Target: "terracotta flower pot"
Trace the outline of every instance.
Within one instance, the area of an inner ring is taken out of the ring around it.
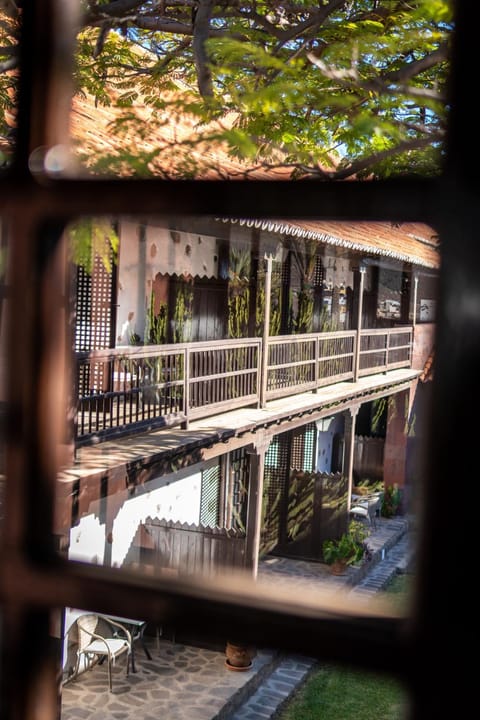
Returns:
[[[244,645],[231,642],[227,642],[225,651],[226,655],[226,666],[232,670],[248,670],[252,664],[252,652],[250,648]]]
[[[343,575],[346,573],[347,569],[347,562],[344,560],[338,560],[334,562],[330,565],[330,567],[331,573],[335,575]]]

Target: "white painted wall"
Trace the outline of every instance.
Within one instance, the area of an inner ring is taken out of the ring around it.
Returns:
[[[332,472],[332,458],[333,440],[336,433],[343,433],[344,421],[342,416],[338,414],[329,418],[325,418],[316,422],[318,432],[317,439],[317,455],[316,472]]]
[[[121,567],[139,526],[148,517],[181,522],[199,524],[200,516],[201,472],[196,472],[187,477],[171,480],[176,476],[170,476],[170,481],[164,478],[155,485],[155,481],[150,482],[147,490],[125,501],[113,522],[111,550],[111,566]],[[104,564],[106,535],[105,525],[98,520],[98,513],[93,512],[81,518],[80,522],[70,531],[69,559],[96,564]]]
[[[149,489],[125,501],[113,523],[111,555],[111,566],[121,567],[139,525],[149,517],[169,520],[198,525],[200,518],[201,474],[198,470],[189,476],[178,479],[178,475],[173,475],[148,484]],[[105,525],[98,520],[98,503],[95,503],[97,512],[83,517],[70,533],[69,559],[103,565],[105,554]],[[65,625],[63,643],[63,667],[66,675],[75,665],[75,620],[83,611],[73,608],[65,608]]]
[[[118,290],[117,333],[116,346],[129,345],[132,334],[137,333],[143,341],[145,332],[147,308],[149,308],[153,281],[158,274],[195,276],[216,278],[218,274],[218,255],[217,240],[214,236],[201,235],[197,233],[170,231],[167,227],[150,224],[146,227],[144,239],[140,236],[139,224],[123,219],[119,230],[120,244],[118,263]]]
[[[201,474],[197,473],[191,476],[152,491],[146,492],[127,501],[120,510],[113,524],[112,565],[118,567],[122,565],[139,525],[149,517],[175,521],[192,524],[198,524],[200,519]]]
[[[100,522],[99,517],[92,514],[81,518],[79,524],[70,529],[69,559],[96,564],[104,564],[105,540],[105,525]]]
[[[120,243],[118,261],[118,287],[117,332],[116,345],[129,345],[131,335],[135,333],[143,338],[145,327],[146,294],[145,289],[145,262],[142,256],[144,252],[144,244],[139,243],[138,223],[123,221],[119,229]],[[143,268],[143,275],[140,269]]]
[[[146,227],[147,261],[147,275],[153,279],[157,273],[198,276],[217,277],[218,266],[217,249],[217,241],[215,237],[184,231],[171,231],[163,227],[150,224]]]

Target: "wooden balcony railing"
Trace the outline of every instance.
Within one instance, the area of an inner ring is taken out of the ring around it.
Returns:
[[[126,434],[173,425],[186,425],[192,419],[209,416],[228,410],[254,405],[263,406],[269,400],[318,389],[323,386],[396,368],[411,366],[413,335],[412,326],[387,329],[320,333],[301,335],[277,336],[268,339],[265,377],[262,377],[262,342],[261,338],[119,348],[76,354],[78,405],[76,419],[76,444],[80,445],[115,435]]]

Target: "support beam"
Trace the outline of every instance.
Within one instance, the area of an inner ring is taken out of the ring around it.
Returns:
[[[273,254],[265,254],[266,263],[265,284],[265,298],[264,323],[262,349],[261,383],[260,390],[260,407],[265,409],[266,405],[267,378],[268,366],[268,346],[270,319],[271,293],[271,283]]]
[[[417,302],[418,284],[419,278],[418,273],[413,273],[413,284],[414,282],[413,291],[413,308],[412,323],[413,331],[415,330],[417,313]]]
[[[354,442],[355,440],[355,429],[356,419],[360,405],[354,405],[348,409],[345,414],[344,447],[344,455],[345,459],[344,464],[344,472],[346,472],[348,480],[347,511],[349,512],[351,508],[351,499],[353,483]]]
[[[364,265],[360,265],[359,269],[360,277],[359,296],[358,296],[356,332],[355,354],[354,361],[354,382],[358,382],[360,359],[361,336],[362,322],[363,301],[364,287],[364,283],[366,268]]]
[[[260,537],[262,520],[263,488],[265,459],[265,455],[268,448],[269,442],[262,442],[257,444],[255,448],[249,451],[250,461],[250,471],[247,514],[247,531],[245,556],[245,567],[252,570],[252,578],[256,579],[258,570],[258,561],[260,545]]]

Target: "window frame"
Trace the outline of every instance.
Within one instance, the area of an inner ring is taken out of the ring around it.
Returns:
[[[452,512],[452,478],[473,478],[477,474],[475,421],[466,422],[479,397],[474,380],[479,358],[480,320],[476,266],[478,183],[476,171],[475,117],[461,81],[475,64],[476,30],[480,25],[480,9],[465,0],[456,1],[456,36],[451,77],[451,111],[445,168],[437,179],[406,178],[386,181],[337,183],[314,181],[299,184],[271,181],[126,181],[49,178],[31,172],[36,155],[51,142],[61,142],[63,125],[53,121],[68,78],[62,67],[64,47],[55,41],[69,31],[69,2],[31,0],[24,8],[16,161],[9,172],[0,178],[0,213],[7,222],[11,238],[12,298],[8,342],[8,399],[4,432],[7,512],[1,528],[0,567],[1,631],[1,708],[6,720],[55,718],[59,710],[58,682],[59,608],[85,606],[124,616],[140,616],[161,623],[180,623],[186,631],[210,626],[213,637],[223,638],[233,623],[248,641],[362,669],[391,673],[404,682],[411,701],[411,718],[440,718],[449,708],[469,708],[475,701],[463,654],[474,621],[465,604],[470,579],[455,561],[473,526],[466,497],[461,497],[462,512]],[[425,450],[425,480],[418,524],[417,573],[414,601],[409,619],[356,617],[348,612],[315,614],[280,597],[268,606],[239,587],[225,588],[211,581],[186,584],[171,578],[153,580],[113,569],[68,562],[60,555],[51,534],[62,410],[47,398],[45,388],[54,387],[60,368],[56,360],[62,340],[50,331],[63,321],[54,282],[60,277],[56,252],[64,225],[79,215],[120,215],[128,206],[129,215],[157,215],[314,218],[427,222],[437,230],[442,242],[442,267],[437,332],[433,402]],[[462,417],[462,454],[452,448]],[[48,433],[45,427],[45,407],[48,411]]]

